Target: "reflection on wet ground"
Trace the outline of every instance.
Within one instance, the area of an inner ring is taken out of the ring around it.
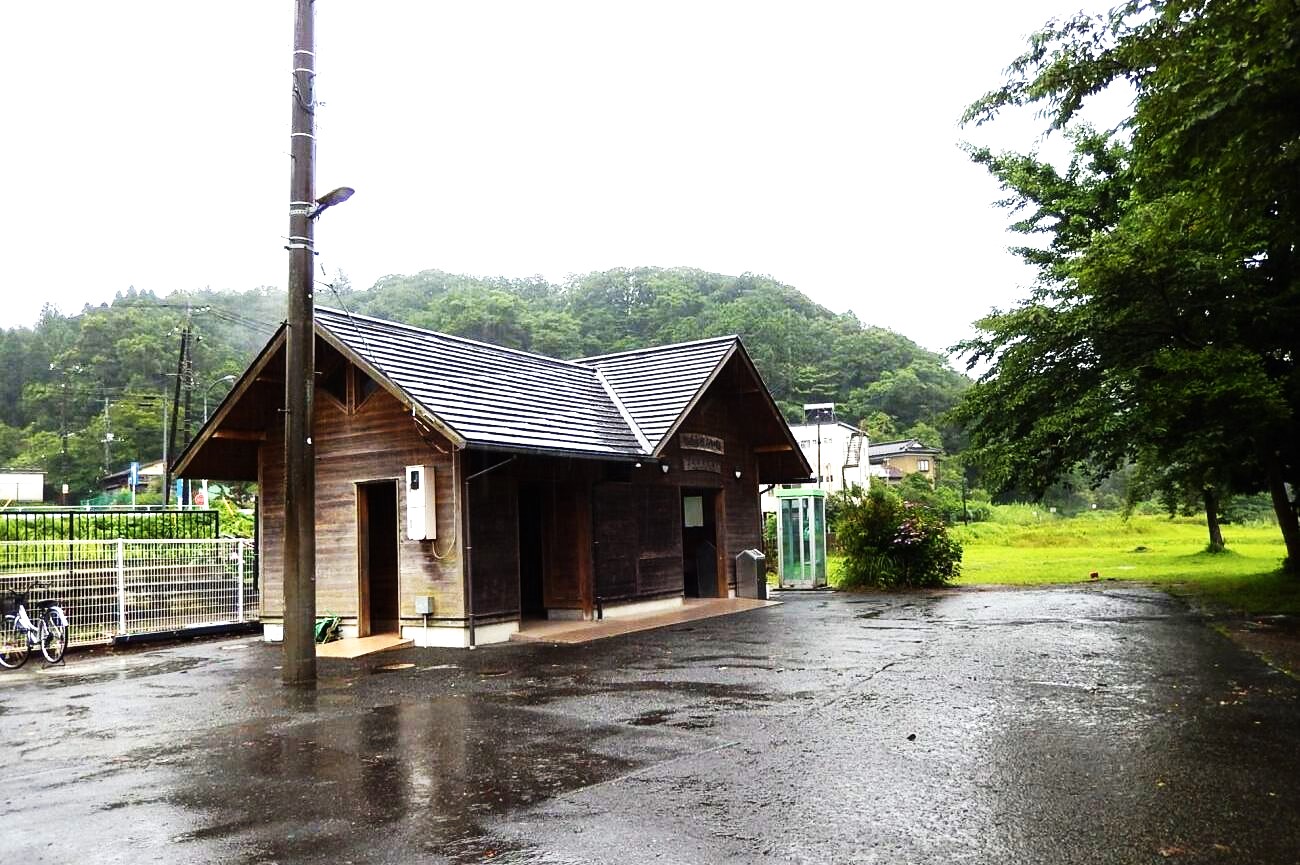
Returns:
[[[787,595],[783,606],[585,645],[514,644],[469,652],[410,649],[360,661],[325,661],[315,689],[285,689],[278,684],[278,649],[247,640],[183,644],[120,657],[73,658],[67,667],[0,677],[0,710],[12,748],[0,804],[8,852],[22,861],[291,863],[510,862],[514,863],[735,862],[1295,862],[1300,846],[1300,691],[1295,682],[1235,649],[1174,601],[1152,591],[1078,588],[1014,592],[957,591],[896,596]],[[48,832],[51,819],[76,831]]]

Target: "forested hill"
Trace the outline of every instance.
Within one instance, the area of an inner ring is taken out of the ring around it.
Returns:
[[[759,275],[726,276],[690,269],[635,268],[592,273],[555,285],[540,279],[475,278],[434,271],[382,278],[369,290],[355,290],[345,284],[317,285],[318,303],[554,356],[574,357],[732,333],[739,334],[784,411],[794,420],[803,402],[835,401],[844,420],[864,423],[875,438],[914,433],[955,446],[952,430],[939,428],[938,416],[952,406],[969,382],[938,356],[893,331],[865,325],[852,314],[834,314],[791,287]],[[64,474],[76,493],[93,489],[102,473],[123,469],[130,460],[156,460],[161,454],[164,402],[170,412],[182,324],[188,318],[195,334],[188,415],[191,431],[201,422],[205,395],[212,406],[226,393],[222,375],[241,372],[284,317],[284,295],[278,291],[259,289],[243,292],[189,292],[160,297],[130,290],[110,303],[68,317],[48,309],[35,327],[0,332],[0,357],[8,374],[0,384],[0,465],[44,468],[56,486]]]

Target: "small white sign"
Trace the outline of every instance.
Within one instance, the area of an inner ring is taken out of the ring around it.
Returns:
[[[703,500],[701,496],[687,496],[683,498],[684,527],[702,527],[704,524],[703,507]]]

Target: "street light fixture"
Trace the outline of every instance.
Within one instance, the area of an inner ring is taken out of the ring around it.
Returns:
[[[221,383],[233,383],[238,378],[233,374],[226,374],[216,379],[210,383],[204,391],[203,400],[204,411],[203,416],[205,425],[209,418],[209,414],[208,397],[213,387]]]
[[[204,425],[207,424],[209,417],[209,410],[208,397],[213,388],[219,384],[224,383],[232,383],[237,380],[237,376],[230,374],[226,374],[210,382],[203,394],[203,415]],[[210,503],[208,493],[208,478],[203,478],[201,484],[203,501],[202,503],[203,507],[210,507]],[[191,495],[191,504],[193,504],[193,499]]]

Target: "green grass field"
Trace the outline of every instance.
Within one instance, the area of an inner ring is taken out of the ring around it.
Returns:
[[[993,521],[953,529],[963,546],[962,575],[956,585],[1040,585],[1090,581],[1090,574],[1097,571],[1101,578],[1159,584],[1173,592],[1197,597],[1209,605],[1253,613],[1300,613],[1300,579],[1283,575],[1279,569],[1285,550],[1276,525],[1224,525],[1223,531],[1228,550],[1217,555],[1205,552],[1208,539],[1204,519],[1136,515],[1126,520],[1112,513],[1085,514],[1067,519],[1025,507],[998,508]],[[838,570],[839,560],[831,559],[832,575]]]

